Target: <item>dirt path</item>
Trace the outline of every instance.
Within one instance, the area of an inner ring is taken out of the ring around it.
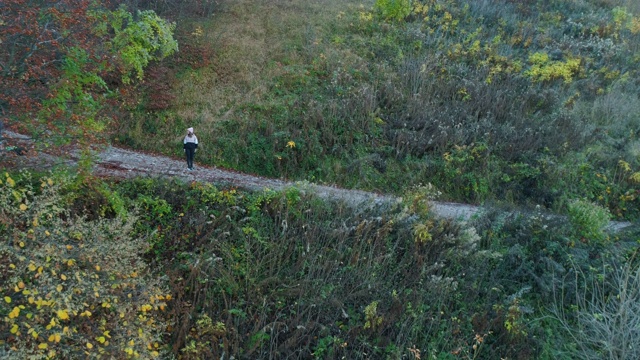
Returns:
[[[261,190],[266,188],[276,190],[283,190],[289,187],[296,187],[304,191],[310,191],[323,198],[342,200],[354,206],[380,205],[400,201],[399,198],[357,190],[350,190],[304,182],[290,182],[245,174],[211,167],[199,166],[193,171],[187,171],[185,160],[178,160],[163,156],[149,155],[114,147],[109,147],[100,154],[94,171],[97,175],[126,177],[143,176],[157,176],[179,178],[188,181],[198,181],[224,185],[230,185],[252,190]],[[478,211],[477,207],[462,204],[446,203],[434,203],[434,211],[441,217],[467,219]]]
[[[319,185],[306,182],[292,182],[255,176],[212,167],[200,166],[196,163],[196,169],[192,171],[187,170],[185,161],[164,156],[142,153],[111,146],[109,146],[98,154],[93,170],[97,176],[122,178],[151,177],[177,178],[187,182],[195,181],[215,184],[221,186],[233,186],[244,189],[253,190],[261,190],[265,189],[282,190],[291,187],[295,187],[303,191],[310,191],[325,199],[341,200],[355,207],[378,206],[398,202],[402,199],[395,197],[357,190],[351,190],[328,186]],[[463,204],[443,202],[432,202],[432,209],[436,215],[446,218],[462,220],[468,220],[481,209],[476,206]],[[72,155],[70,159],[65,159],[40,153],[35,158],[25,158],[22,162],[24,166],[52,167],[59,164],[76,165],[78,158]],[[31,141],[29,137],[5,130],[4,136],[25,147],[30,146]],[[610,227],[614,232],[631,225],[627,222],[611,222]]]

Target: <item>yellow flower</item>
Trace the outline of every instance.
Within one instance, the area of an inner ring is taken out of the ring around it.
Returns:
[[[19,204],[21,205],[19,207],[21,211],[23,211],[27,210],[27,205],[23,204]]]
[[[291,148],[295,148],[296,145],[294,141],[288,141],[286,147]]]

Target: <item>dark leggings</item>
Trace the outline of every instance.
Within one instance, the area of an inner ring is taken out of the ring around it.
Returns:
[[[195,149],[193,148],[186,148],[185,151],[188,168],[193,168],[193,161],[195,153]]]

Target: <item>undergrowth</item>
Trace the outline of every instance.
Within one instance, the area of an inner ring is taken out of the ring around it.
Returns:
[[[575,295],[616,294],[616,287],[605,286],[600,275],[624,261],[635,267],[633,253],[637,247],[633,233],[610,234],[595,225],[602,217],[595,206],[584,201],[571,206],[582,210],[570,220],[545,215],[540,208],[528,214],[488,210],[468,224],[434,217],[429,208],[439,192],[431,185],[410,188],[402,202],[394,205],[359,204],[357,208],[338,202],[326,202],[300,188],[252,192],[198,183],[185,184],[173,180],[137,179],[111,183],[59,174],[41,175],[4,174],[0,186],[0,232],[3,238],[0,340],[2,354],[19,358],[30,355],[41,358],[89,356],[197,359],[235,356],[242,359],[267,358],[393,358],[412,357],[498,359],[574,358],[577,349],[600,351],[599,346],[580,343],[566,331],[597,324],[574,323],[573,310],[588,311],[588,304]],[[578,273],[585,282],[570,282]]]

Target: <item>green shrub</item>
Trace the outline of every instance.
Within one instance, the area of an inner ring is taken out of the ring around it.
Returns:
[[[537,52],[530,55],[528,59],[531,65],[530,69],[523,73],[534,81],[539,82],[549,81],[560,78],[564,80],[565,83],[571,83],[574,77],[580,70],[580,59],[569,59],[565,62],[557,61],[551,61],[547,53],[541,52]]]
[[[408,16],[412,13],[412,0],[376,0],[374,5],[374,9],[379,12],[383,19],[387,20],[398,21],[404,20]]]
[[[584,200],[577,199],[567,203],[567,208],[570,222],[574,232],[577,236],[587,241],[602,242],[608,239],[604,231],[605,226],[609,223],[611,215],[607,209],[592,202]]]

